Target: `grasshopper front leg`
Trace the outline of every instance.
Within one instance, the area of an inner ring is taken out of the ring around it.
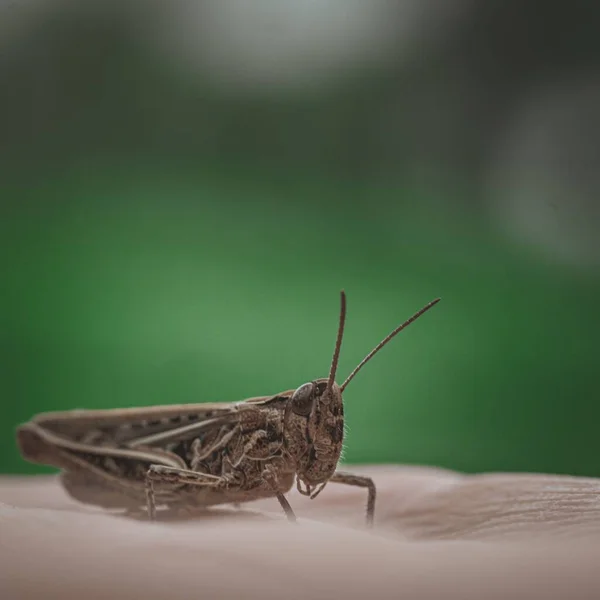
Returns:
[[[368,492],[366,515],[366,522],[368,527],[373,527],[376,495],[376,487],[374,481],[370,478],[343,471],[336,471],[329,481],[331,482],[360,487],[367,488]]]

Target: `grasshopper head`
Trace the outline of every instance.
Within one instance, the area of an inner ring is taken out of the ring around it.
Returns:
[[[335,382],[329,388],[327,379],[320,379],[302,385],[294,392],[289,401],[287,415],[288,447],[296,461],[297,476],[305,485],[308,492],[313,487],[328,481],[335,471],[342,451],[344,431],[343,403],[341,389]]]
[[[363,367],[368,362],[395,336],[438,302],[439,298],[432,301],[391,332],[360,362],[340,386],[335,381],[345,323],[346,307],[346,294],[342,290],[339,326],[329,377],[306,383],[295,390],[289,400],[286,411],[286,443],[289,454],[295,459],[298,490],[314,499],[335,472],[342,450],[344,433],[344,419],[342,394],[349,383]],[[299,484],[304,482],[305,490]]]

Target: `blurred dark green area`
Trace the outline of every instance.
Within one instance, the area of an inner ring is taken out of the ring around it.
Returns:
[[[44,472],[19,458],[14,428],[40,411],[235,400],[282,391],[327,374],[336,332],[340,288],[348,294],[348,319],[340,366],[340,381],[387,332],[437,295],[443,302],[398,337],[352,383],[345,394],[348,433],[344,460],[356,463],[420,463],[466,470],[519,470],[600,475],[600,383],[598,354],[600,282],[597,270],[559,262],[501,234],[480,202],[478,162],[487,137],[495,134],[493,90],[506,98],[518,97],[514,86],[475,79],[481,120],[465,132],[463,146],[416,162],[405,155],[420,138],[411,116],[420,102],[418,93],[402,94],[418,81],[425,96],[461,64],[461,44],[454,44],[446,72],[434,55],[417,66],[358,76],[323,93],[290,93],[283,98],[225,93],[204,82],[191,82],[130,42],[128,21],[100,15],[42,20],[2,56],[0,218],[2,290],[0,301],[0,472]],[[403,97],[402,121],[391,123],[393,147],[378,143],[367,126],[369,114]],[[464,114],[441,109],[451,132],[465,125]]]

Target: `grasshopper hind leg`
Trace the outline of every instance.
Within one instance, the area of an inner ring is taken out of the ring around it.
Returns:
[[[211,502],[211,504],[227,503],[225,499],[228,490],[232,491],[234,489],[239,492],[240,482],[240,473],[235,470],[220,477],[205,473],[159,465],[151,465],[146,474],[145,485],[146,501],[148,516],[151,520],[156,520],[156,502],[157,488],[164,485],[193,486],[201,488],[207,488],[224,495],[221,501]],[[296,517],[283,492],[291,488],[293,481],[293,474],[288,474],[281,481],[273,467],[268,465],[263,474],[270,491],[267,495],[276,496],[289,521],[296,522]],[[239,500],[236,504],[240,504]]]
[[[151,465],[147,472],[145,482],[145,491],[148,516],[151,520],[155,520],[156,516],[156,495],[155,484],[188,485],[214,488],[224,482],[223,478],[199,472],[160,465]]]

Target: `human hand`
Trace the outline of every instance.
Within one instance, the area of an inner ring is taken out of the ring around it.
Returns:
[[[318,498],[312,501],[292,491],[288,497],[299,519],[296,524],[288,523],[275,499],[246,504],[240,509],[225,507],[213,509],[196,518],[167,518],[154,523],[116,515],[70,500],[54,477],[0,477],[0,589],[5,599],[84,597],[89,600],[124,598],[160,599],[165,598],[261,598],[401,598],[410,600],[446,597],[466,599],[523,598],[600,598],[600,479],[520,474],[493,474],[466,476],[444,470],[404,467],[375,467],[354,469],[374,477],[378,490],[374,530],[364,527],[365,490],[331,483]]]

